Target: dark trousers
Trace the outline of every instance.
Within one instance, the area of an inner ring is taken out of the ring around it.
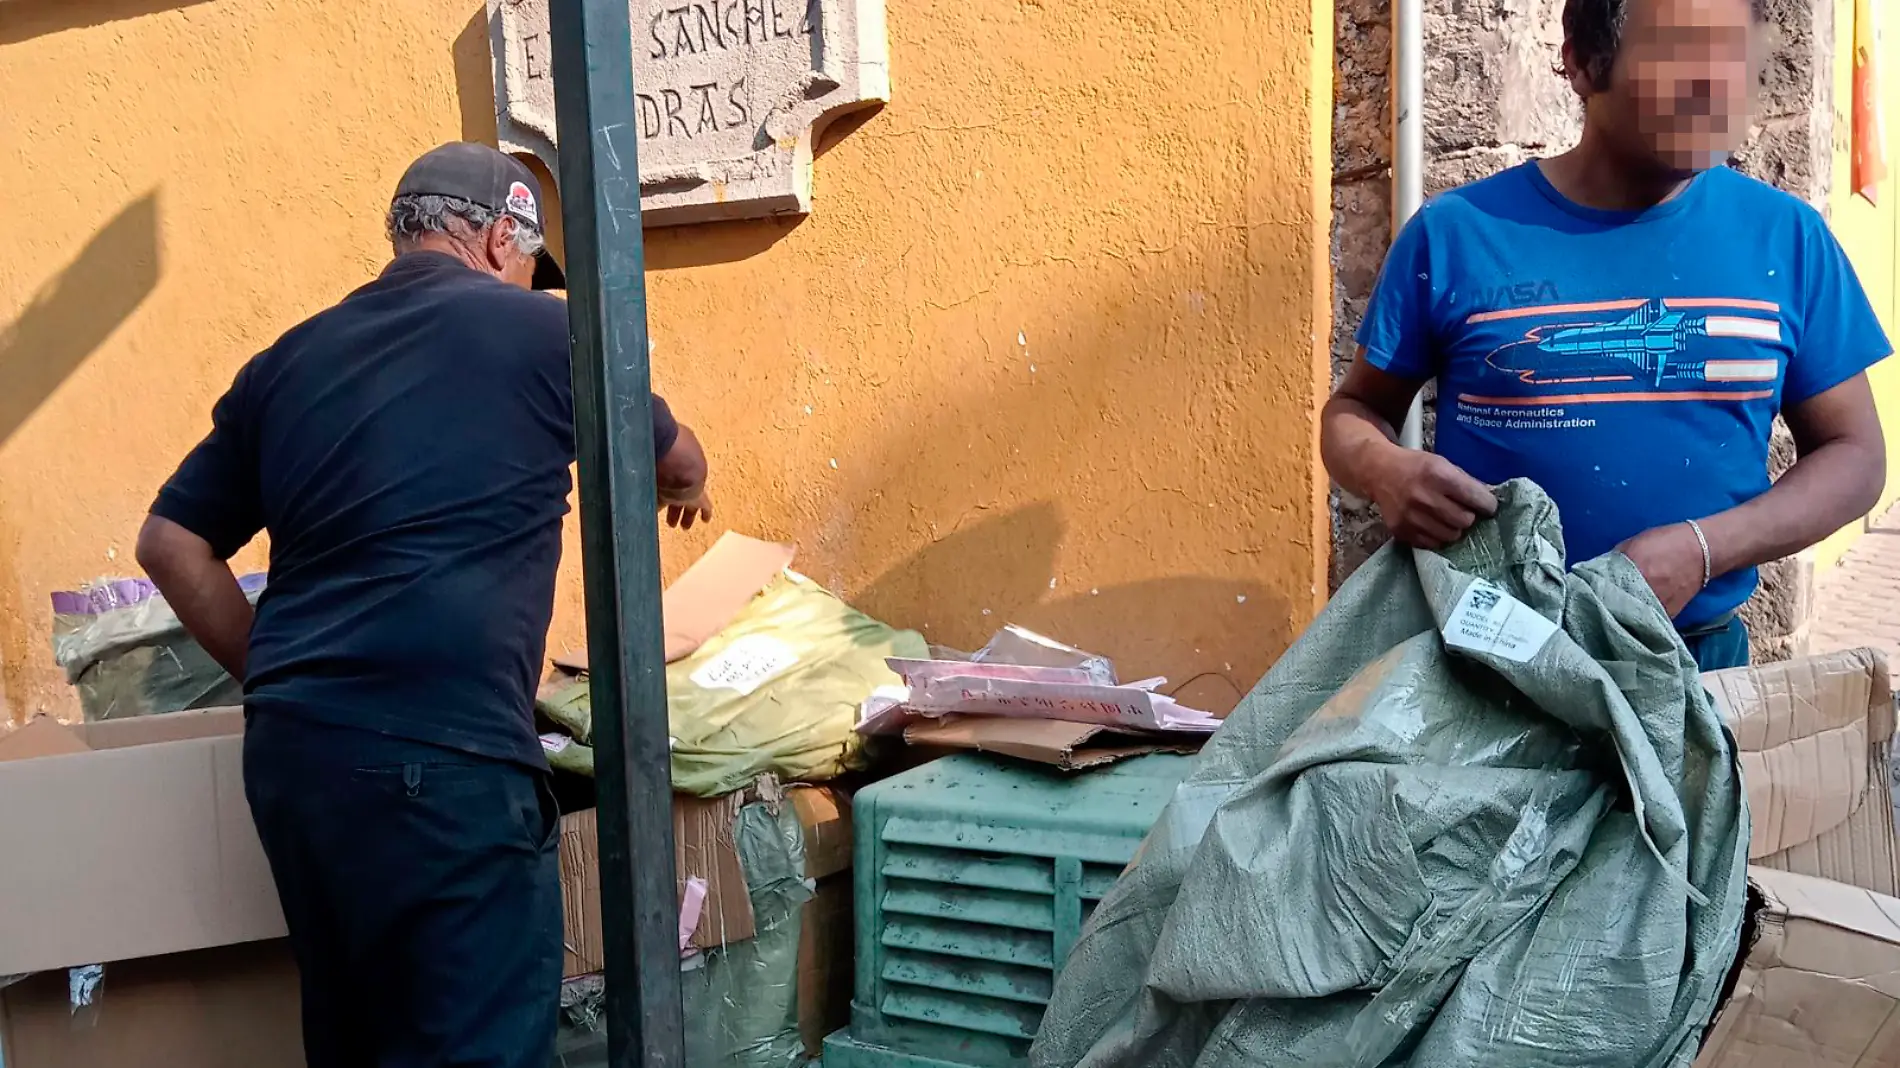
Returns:
[[[1751,661],[1750,636],[1745,624],[1738,614],[1725,621],[1710,627],[1683,633],[1684,642],[1702,671],[1707,672],[1730,668],[1747,666]]]
[[[558,817],[546,775],[533,769],[364,732],[328,727],[260,710],[248,716],[244,753],[245,792],[286,913],[292,950],[301,971],[304,1038],[308,1068],[545,1068],[552,1056],[562,967],[562,916],[558,863]]]

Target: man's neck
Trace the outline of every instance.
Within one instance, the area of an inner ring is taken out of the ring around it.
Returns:
[[[418,253],[432,253],[449,256],[474,270],[493,275],[493,271],[474,254],[461,243],[446,235],[430,233],[424,235],[401,249],[398,255]]]
[[[1687,187],[1691,178],[1661,170],[1631,166],[1587,126],[1583,138],[1577,146],[1558,156],[1538,162],[1544,176],[1557,191],[1572,202],[1588,208],[1611,211],[1641,211],[1670,200]]]

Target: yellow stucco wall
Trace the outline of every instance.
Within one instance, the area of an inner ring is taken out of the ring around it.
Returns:
[[[1880,187],[1877,206],[1850,192],[1853,11],[1853,0],[1835,0],[1836,13],[1834,166],[1830,201],[1832,226],[1849,255],[1891,337],[1900,339],[1900,180],[1891,175]],[[1889,359],[1870,372],[1887,439],[1889,481],[1876,515],[1900,499],[1900,359]],[[1879,43],[1882,105],[1887,124],[1889,169],[1900,170],[1900,72],[1900,12],[1888,12]],[[1865,527],[1855,523],[1816,548],[1817,563],[1827,565],[1837,562],[1863,532]]]
[[[1027,0],[894,0],[888,5],[895,101],[852,133],[822,142],[811,218],[666,230],[649,234],[656,382],[713,453],[719,525],[800,543],[799,568],[888,620],[965,648],[1011,619],[1116,655],[1128,675],[1204,676],[1185,695],[1216,708],[1230,704],[1310,618],[1324,594],[1327,519],[1316,457],[1316,416],[1325,385],[1331,5],[1056,4]],[[493,134],[485,27],[475,0],[177,0],[0,0],[0,184],[14,205],[0,291],[0,704],[13,714],[77,709],[48,652],[49,592],[130,569],[132,536],[154,489],[207,424],[207,409],[248,354],[373,274],[386,258],[379,215],[404,164],[434,142]],[[571,534],[551,650],[580,644],[578,547]],[[698,531],[664,541],[669,573],[710,544]]]

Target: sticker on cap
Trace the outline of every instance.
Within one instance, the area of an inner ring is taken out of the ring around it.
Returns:
[[[511,184],[505,204],[508,212],[522,216],[531,221],[538,220],[537,204],[533,193],[525,183],[517,181]]]

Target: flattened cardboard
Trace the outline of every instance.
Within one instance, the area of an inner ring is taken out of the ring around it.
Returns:
[[[727,625],[777,574],[790,565],[796,552],[792,546],[757,540],[728,531],[663,593],[662,609],[666,660],[670,663],[688,656]],[[587,671],[587,654],[585,650],[553,658],[554,665],[575,674]]]
[[[70,1005],[65,971],[36,974],[0,992],[0,1064],[14,1068],[302,1068],[299,980],[286,942],[277,940],[109,964],[93,1004],[75,1012]]]
[[[1200,749],[1199,740],[1183,741],[1168,737],[1119,731],[1098,725],[1058,720],[952,715],[907,726],[903,734],[908,745],[974,750],[1013,757],[1072,771],[1097,767],[1131,757],[1160,752],[1193,754]]]
[[[1750,880],[1767,900],[1757,919],[1757,937],[1747,953],[1732,995],[1720,1010],[1694,1068],[1900,1068],[1900,900],[1836,882],[1756,866],[1750,869]]]
[[[797,978],[797,1002],[800,1033],[809,1057],[821,1056],[823,1038],[849,1024],[853,979],[855,920],[853,908],[853,881],[850,873],[843,871],[818,881],[814,897],[802,908]]]
[[[795,808],[804,831],[807,879],[820,880],[851,868],[853,843],[850,800],[840,791],[831,787],[800,785],[787,789],[786,796]]]
[[[1872,649],[1859,649],[1704,675],[1704,682],[1737,739],[1752,822],[1750,861],[1770,867],[1839,881],[1890,895],[1900,894],[1900,848],[1896,847],[1892,788],[1888,770],[1895,719],[1892,689],[1884,657]]]
[[[16,974],[141,958],[281,937],[286,931],[273,882],[242,790],[242,715],[213,712],[183,712],[83,727],[83,740],[93,751],[0,762],[0,868],[0,893],[5,919],[0,925],[0,974]]]
[[[757,930],[733,834],[737,814],[746,797],[742,793],[709,800],[674,794],[675,861],[679,892],[683,901],[687,878],[704,878],[708,891],[690,945],[703,949],[753,937]],[[604,959],[596,809],[572,812],[562,818],[559,844],[564,912],[564,978],[602,972]]]
[[[74,724],[69,727],[90,749],[97,750],[125,748],[164,742],[242,734],[244,727],[243,708],[226,707],[87,723]]]
[[[87,752],[91,749],[71,729],[49,716],[38,716],[19,727],[0,735],[0,762],[43,757],[69,755]]]

